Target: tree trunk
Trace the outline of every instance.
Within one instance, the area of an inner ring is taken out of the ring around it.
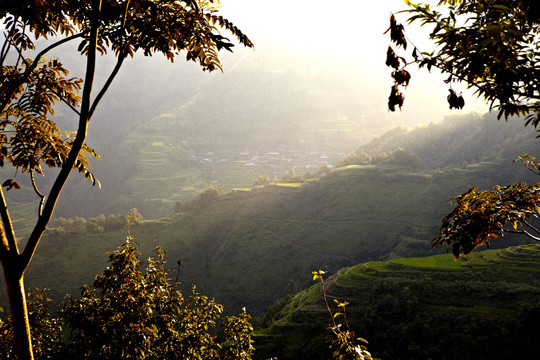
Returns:
[[[17,266],[3,264],[5,277],[11,312],[11,319],[14,330],[14,335],[17,359],[20,360],[34,360],[32,348],[30,328],[23,279],[23,275],[19,273],[19,271],[12,269]]]

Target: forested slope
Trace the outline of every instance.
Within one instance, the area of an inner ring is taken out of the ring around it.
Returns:
[[[382,150],[406,144],[416,144],[418,153],[432,155],[438,162],[455,164],[441,169],[417,169],[398,164],[341,167],[322,177],[303,184],[270,185],[264,188],[232,191],[198,208],[179,206],[177,214],[159,219],[150,219],[132,226],[131,232],[148,257],[156,244],[166,249],[170,267],[176,269],[177,260],[182,259],[180,279],[187,290],[194,280],[204,290],[235,311],[245,305],[253,313],[262,313],[276,299],[295,289],[303,288],[310,283],[307,274],[314,269],[323,268],[332,271],[361,262],[432,254],[430,239],[434,238],[441,220],[452,208],[447,200],[477,184],[482,189],[521,181],[535,182],[539,179],[521,165],[511,161],[522,152],[535,153],[538,146],[533,132],[511,124],[465,117],[458,132],[430,131],[452,143],[454,147],[423,145],[431,151],[419,151],[422,144],[438,143],[432,136],[425,136],[421,142],[417,135],[422,129],[413,130],[392,138],[392,132],[379,139],[390,139]],[[52,229],[48,231],[27,276],[27,285],[51,288],[57,298],[92,281],[93,276],[101,271],[106,262],[105,252],[114,250],[128,234],[125,227],[98,227],[83,224],[79,229]],[[444,155],[450,156],[464,145],[462,136],[468,128],[479,139],[482,133],[508,134],[506,140],[496,136],[482,143],[481,149],[492,149],[483,157],[465,155],[454,160],[444,160]],[[171,186],[166,178],[156,179],[153,192]],[[500,246],[516,243],[506,237],[493,243]],[[432,129],[442,129],[455,119],[448,119],[440,125],[431,125]],[[32,210],[21,206],[20,210],[32,215]]]
[[[364,151],[373,156],[383,153],[391,152],[398,148],[410,151],[418,155],[422,160],[421,164],[422,168],[433,169],[483,161],[502,160],[512,160],[526,152],[533,152],[540,149],[534,129],[524,127],[521,119],[511,118],[507,121],[501,120],[497,122],[495,114],[486,114],[482,116],[478,114],[449,116],[441,122],[433,123],[412,129],[404,127],[395,128],[361,146],[359,150]]]
[[[468,189],[472,184],[483,182],[505,183],[534,177],[520,165],[511,164],[513,171],[502,171],[492,163],[482,163],[466,167],[432,171],[414,171],[392,166],[354,166],[338,169],[316,181],[294,186],[270,186],[250,191],[235,191],[224,195],[196,209],[182,211],[168,218],[144,221],[131,227],[131,232],[148,257],[156,244],[164,247],[171,268],[176,268],[176,260],[182,259],[180,278],[187,290],[194,280],[202,290],[214,296],[233,311],[245,305],[251,312],[261,313],[276,299],[286,294],[286,288],[302,288],[309,284],[310,270],[321,268],[333,271],[362,262],[408,256],[424,256],[432,254],[429,240],[435,236],[440,220],[450,209],[448,198]],[[93,233],[83,230],[78,231],[49,230],[27,275],[27,285],[51,288],[59,296],[89,282],[105,265],[107,251],[111,251],[122,242],[127,233],[125,228]],[[502,246],[513,242],[509,239],[493,242]]]
[[[326,295],[333,311],[338,311],[333,300],[347,301],[346,314],[351,330],[369,341],[368,349],[374,356],[384,359],[465,359],[533,359],[539,354],[540,346],[536,337],[540,329],[540,245],[534,244],[500,250],[491,250],[473,253],[468,260],[453,261],[453,255],[442,255],[420,258],[396,259],[385,262],[370,262],[343,269],[325,280]],[[283,359],[327,359],[331,356],[324,339],[330,319],[323,300],[320,283],[275,305],[267,315],[262,324],[266,329],[258,332],[256,339],[257,358],[263,359],[271,355]],[[337,321],[343,324],[343,317],[338,317]]]

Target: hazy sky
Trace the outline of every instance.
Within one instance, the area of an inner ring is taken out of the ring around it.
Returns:
[[[381,111],[387,111],[386,104],[392,82],[390,76],[391,70],[385,66],[386,51],[389,44],[389,34],[383,35],[388,27],[390,14],[407,8],[403,0],[384,0],[380,1],[352,0],[327,1],[317,0],[221,0],[222,8],[219,12],[244,31],[253,41],[256,47],[255,52],[264,51],[265,41],[269,39],[289,45],[301,52],[325,53],[340,59],[348,66],[354,65],[351,74],[366,84],[366,96],[371,96],[378,104]],[[449,111],[446,99],[449,87],[442,82],[442,77],[436,74],[429,74],[425,69],[417,71],[416,67],[409,67],[412,77],[411,84],[405,93],[405,105],[401,112],[386,114],[389,121],[411,125],[416,122],[440,121],[444,115],[459,113]],[[406,27],[406,35],[422,50],[426,50],[430,45],[426,31],[415,26]],[[473,95],[464,92],[466,103],[465,112],[477,111],[482,113],[487,111],[487,106]],[[399,22],[404,22],[408,14],[395,14]],[[465,84],[453,86],[458,92],[466,89]],[[408,58],[412,58],[409,51]]]

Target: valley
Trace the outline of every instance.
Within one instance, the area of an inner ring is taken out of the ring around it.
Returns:
[[[276,1],[272,3],[222,0],[48,1],[9,0],[1,3],[2,33],[0,103],[0,255],[5,281],[0,283],[0,358],[8,360],[120,359],[305,360],[481,360],[536,359],[540,353],[540,165],[539,8],[535,1],[441,1],[436,5],[394,0],[381,2]]]
[[[48,288],[54,303],[58,304],[66,293],[76,297],[82,285],[92,283],[94,276],[107,266],[107,254],[120,246],[129,233],[140,246],[144,258],[151,257],[157,245],[166,250],[165,258],[173,276],[178,278],[183,292],[189,292],[193,284],[202,292],[215,298],[224,305],[227,313],[236,313],[245,307],[250,313],[258,317],[261,354],[280,354],[268,341],[297,329],[306,334],[314,334],[312,340],[298,339],[296,333],[290,336],[296,343],[319,342],[325,327],[303,310],[291,313],[285,304],[292,299],[303,299],[305,295],[292,296],[311,285],[311,270],[324,269],[330,274],[343,274],[346,268],[357,269],[369,279],[386,274],[399,278],[406,277],[412,263],[420,279],[430,277],[436,286],[444,286],[428,268],[435,266],[440,272],[450,265],[446,254],[442,263],[429,257],[446,252],[444,248],[431,249],[430,240],[435,237],[442,218],[452,208],[449,199],[475,185],[485,188],[520,181],[534,182],[538,177],[519,164],[513,163],[517,151],[531,153],[538,150],[537,141],[519,124],[496,123],[488,115],[445,119],[442,123],[408,130],[395,129],[367,143],[357,151],[367,151],[373,164],[340,166],[301,182],[272,182],[264,186],[253,186],[253,180],[263,172],[245,172],[245,164],[253,154],[214,151],[214,159],[231,157],[215,165],[216,174],[236,172],[230,179],[243,187],[231,187],[222,193],[205,191],[187,200],[181,196],[212,185],[212,180],[203,174],[209,163],[196,157],[201,153],[190,151],[188,145],[166,134],[167,126],[163,126],[161,132],[135,131],[124,140],[122,146],[132,147],[130,164],[138,164],[121,188],[147,199],[156,199],[154,206],[164,205],[166,216],[154,217],[144,214],[127,229],[125,215],[106,215],[84,218],[71,217],[71,226],[53,220],[25,277],[28,288]],[[450,300],[448,304],[430,303],[431,315],[417,315],[424,319],[440,319],[441,315],[434,310],[450,307],[461,314],[460,305]],[[385,298],[408,287],[396,279],[386,285],[374,287]],[[528,243],[525,237],[506,236],[492,243],[495,248]],[[422,168],[401,161],[395,146],[418,157]],[[391,339],[374,337],[374,349],[392,358],[392,348],[384,349]],[[474,307],[472,297],[468,305],[481,313],[502,306],[498,297],[484,306]],[[334,293],[330,284],[329,296],[353,302],[359,299],[355,292]],[[372,305],[359,305],[362,309],[374,306],[386,308],[376,293],[367,296]],[[471,136],[481,139],[480,134],[490,134],[469,151],[463,151]],[[366,327],[353,322],[359,333],[368,335],[379,332],[379,327]],[[497,272],[497,276],[511,283],[514,272]],[[17,211],[32,217],[32,211],[21,204]],[[274,163],[277,170],[289,148],[278,148],[285,155]],[[522,280],[535,290],[537,280]],[[152,169],[145,183],[143,169]],[[477,262],[460,262],[456,265],[466,267]],[[260,150],[258,170],[264,169]],[[396,296],[399,306],[408,297]],[[285,347],[295,355],[293,345]],[[523,301],[516,297],[511,306]],[[418,308],[416,304],[411,314],[417,314]],[[225,176],[216,185],[223,186]],[[172,164],[189,159],[189,163]],[[301,165],[296,168],[298,173],[304,169]],[[298,317],[308,322],[297,323]]]

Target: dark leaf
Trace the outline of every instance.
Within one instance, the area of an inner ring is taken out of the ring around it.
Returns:
[[[394,112],[395,110],[396,105],[399,106],[400,110],[401,110],[404,100],[404,96],[400,91],[397,84],[391,87],[391,93],[389,97],[388,106],[390,111]]]

